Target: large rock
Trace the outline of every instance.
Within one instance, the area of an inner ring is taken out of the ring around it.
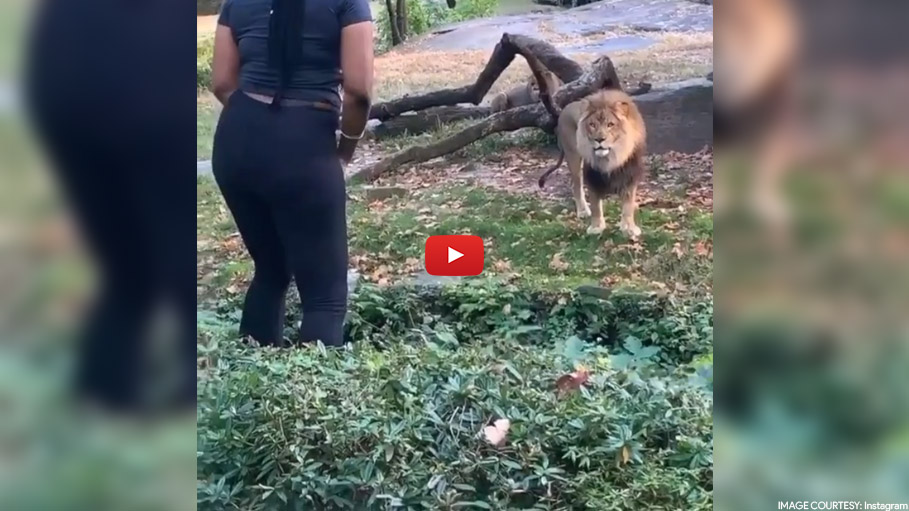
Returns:
[[[366,186],[364,189],[364,194],[367,202],[382,201],[392,198],[406,197],[408,189],[402,187],[388,186],[381,187],[379,186]]]
[[[202,176],[208,176],[212,175],[212,164],[210,160],[203,161],[197,161],[197,177]]]
[[[349,269],[347,275],[347,281],[348,293],[351,294],[355,293],[359,285],[360,275],[357,269]]]
[[[612,43],[628,44],[630,41],[616,41],[612,33],[624,29],[652,32],[711,32],[713,28],[713,6],[687,0],[601,0],[573,9],[557,9],[543,13],[520,14],[474,19],[442,27],[425,37],[421,38],[417,44],[422,47],[435,50],[477,50],[490,51],[499,41],[503,32],[551,40],[555,37],[577,38],[578,34],[603,34],[602,39],[587,37],[589,44],[583,44],[563,49],[569,56],[573,53],[608,53],[621,50]]]
[[[434,276],[429,274],[424,270],[414,275],[414,283],[417,287],[425,290],[430,289],[437,289],[449,284],[456,284],[462,280],[462,277],[446,276]]]
[[[599,298],[605,300],[610,298],[611,294],[611,290],[607,288],[597,285],[592,284],[590,285],[583,285],[579,286],[576,290],[579,294],[592,297]]]
[[[634,97],[646,123],[648,132],[647,149],[650,154],[658,154],[673,151],[692,153],[698,151],[706,145],[712,145],[713,135],[713,82],[703,78],[696,78],[662,86],[646,94]]]

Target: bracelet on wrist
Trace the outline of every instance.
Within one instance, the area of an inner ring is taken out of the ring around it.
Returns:
[[[341,130],[339,130],[341,137],[350,140],[361,140],[366,132],[366,128],[365,125],[363,130],[358,136],[354,136],[348,135]]]

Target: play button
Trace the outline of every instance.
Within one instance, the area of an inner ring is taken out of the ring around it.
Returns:
[[[450,247],[448,247],[448,263],[450,263],[464,256],[464,254]]]
[[[435,235],[428,238],[426,242],[425,253],[425,267],[428,274],[436,276],[476,276],[482,272],[484,263],[484,247],[483,240],[477,236],[469,235]]]

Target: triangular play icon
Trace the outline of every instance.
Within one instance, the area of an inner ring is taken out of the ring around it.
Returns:
[[[448,247],[448,263],[450,263],[464,256],[464,254],[450,247]]]

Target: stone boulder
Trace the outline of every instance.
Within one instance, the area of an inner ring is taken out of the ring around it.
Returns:
[[[647,150],[649,154],[657,154],[673,151],[691,153],[699,151],[706,145],[712,145],[713,137],[713,82],[703,78],[697,78],[661,86],[634,98],[646,122],[648,131]]]

